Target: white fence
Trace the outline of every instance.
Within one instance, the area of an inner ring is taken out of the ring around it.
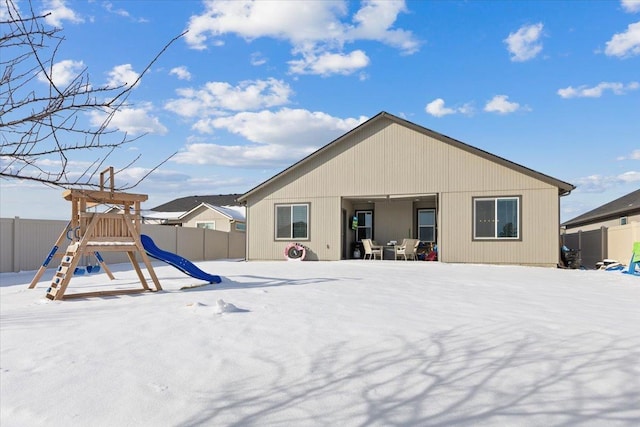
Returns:
[[[39,268],[51,250],[53,245],[67,225],[67,221],[22,219],[16,218],[0,218],[0,272],[14,272],[35,270]],[[172,252],[192,261],[197,261],[221,259],[245,259],[245,235],[238,233],[228,233],[220,231],[205,229],[142,224],[142,233],[148,235],[153,239],[157,246],[168,252]],[[101,254],[107,264],[129,262],[125,253],[109,252]],[[56,268],[58,264],[55,260],[49,264],[49,268]],[[57,251],[61,252],[67,249],[64,242]],[[85,263],[95,263],[95,260],[85,260]]]

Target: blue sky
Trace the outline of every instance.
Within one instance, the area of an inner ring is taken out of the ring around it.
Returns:
[[[562,198],[562,221],[567,220],[640,187],[640,1],[350,1],[71,1],[57,0],[33,3],[38,11],[50,11],[49,24],[61,28],[66,39],[57,55],[53,75],[61,84],[86,67],[94,84],[132,82],[171,39],[188,29],[187,34],[169,47],[132,92],[129,105],[110,122],[113,129],[146,136],[116,153],[111,162],[116,168],[125,166],[134,156],[143,155],[134,167],[117,175],[118,182],[132,182],[173,153],[179,152],[131,192],[149,194],[148,209],[178,197],[201,194],[243,193],[381,111],[385,111],[577,186],[572,195]],[[61,198],[61,191],[32,183],[0,180],[1,217],[68,219],[71,206]],[[72,159],[71,167],[81,170],[96,154],[84,153]],[[90,123],[100,118],[88,115],[83,119]],[[26,9],[26,1],[17,4]]]

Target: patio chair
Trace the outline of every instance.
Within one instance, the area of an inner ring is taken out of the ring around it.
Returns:
[[[420,239],[404,239],[402,244],[395,247],[395,256],[397,260],[399,256],[404,257],[404,260],[412,259],[413,260],[417,260],[416,256],[417,248],[420,242]]]
[[[364,255],[364,259],[367,259],[367,256],[369,256],[369,259],[374,259],[377,255],[381,260],[382,258],[382,247],[378,246],[374,246],[372,240],[370,239],[362,239],[362,242],[365,254]]]

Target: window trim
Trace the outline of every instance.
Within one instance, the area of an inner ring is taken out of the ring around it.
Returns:
[[[356,217],[360,213],[370,213],[371,217],[371,239],[375,241],[374,232],[375,228],[374,225],[374,221],[375,217],[373,209],[357,209],[353,212]],[[360,243],[361,239],[359,241],[357,238],[360,233],[359,232],[360,228],[364,229],[368,227],[358,224],[358,226],[356,230],[355,231],[355,240]]]
[[[280,203],[278,204],[274,204],[274,241],[310,241],[310,203]],[[306,237],[302,238],[294,238],[293,235],[293,218],[292,218],[294,206],[306,206]],[[278,217],[277,213],[279,207],[289,207],[291,220],[290,231],[289,237],[278,237]]]
[[[433,229],[433,233],[434,241],[423,241],[426,242],[433,243],[437,242],[437,213],[435,208],[416,208],[416,226],[417,238],[420,238],[420,228],[422,227],[426,228],[431,226]],[[432,211],[434,215],[434,221],[433,225],[428,225],[420,226],[420,211]]]
[[[507,196],[486,196],[472,197],[472,241],[483,242],[511,242],[515,241],[517,242],[522,241],[522,195],[509,195]],[[476,201],[482,201],[493,200],[495,203],[495,208],[494,215],[496,218],[498,214],[497,205],[499,200],[513,200],[514,198],[517,202],[518,237],[499,237],[497,230],[497,221],[494,217],[495,226],[494,229],[494,237],[476,237]]]

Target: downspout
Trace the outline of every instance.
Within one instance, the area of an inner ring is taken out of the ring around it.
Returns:
[[[243,204],[245,208],[245,262],[248,262],[249,258],[249,235],[250,231],[249,210],[249,206],[248,208],[246,200]]]
[[[575,189],[575,186],[571,186],[574,187],[567,190],[559,191],[558,198],[558,238],[559,236],[558,243],[560,243],[556,245],[556,256],[557,266],[559,266],[561,262],[561,248],[564,244],[564,239],[560,229],[561,223],[561,199],[563,196],[567,196],[571,194],[572,190]],[[566,229],[565,232],[566,235]]]
[[[442,220],[439,207],[439,198],[441,193],[437,192],[435,201],[436,211],[436,230],[437,260],[442,263],[441,246],[440,242],[441,234]]]

